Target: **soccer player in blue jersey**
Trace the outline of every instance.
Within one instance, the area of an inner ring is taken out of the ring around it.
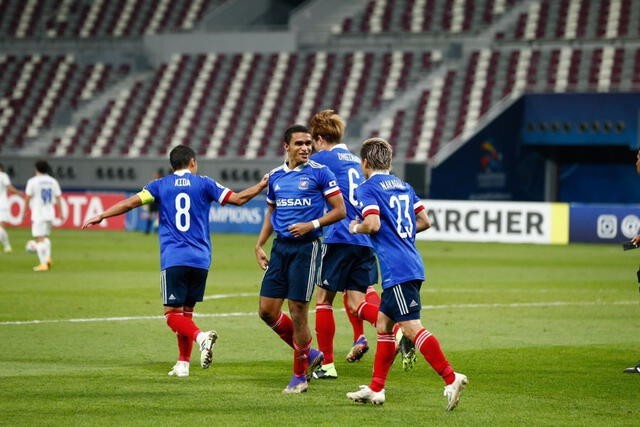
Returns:
[[[467,382],[467,376],[455,372],[447,360],[436,337],[424,328],[420,320],[421,303],[420,289],[425,277],[422,259],[415,245],[415,235],[431,226],[424,207],[411,186],[391,174],[392,146],[382,138],[372,138],[363,142],[361,150],[362,167],[367,180],[356,189],[357,200],[361,203],[362,223],[356,220],[350,222],[350,232],[354,234],[370,234],[380,265],[383,291],[377,322],[377,345],[371,384],[361,386],[359,391],[347,393],[347,397],[355,402],[381,404],[385,402],[385,387],[386,378],[395,356],[394,323],[399,323],[405,336],[411,339],[430,365],[445,381],[444,395],[448,398],[447,410],[451,411],[457,406],[461,393]]]
[[[368,351],[369,346],[364,334],[363,319],[375,326],[378,313],[379,298],[373,286],[379,278],[377,264],[369,236],[360,234],[356,235],[349,233],[349,222],[358,216],[357,202],[355,198],[355,190],[365,180],[359,157],[349,151],[346,145],[341,142],[345,129],[345,121],[332,110],[324,110],[314,115],[310,122],[310,130],[316,152],[311,156],[312,160],[328,167],[336,176],[341,191],[345,200],[346,218],[323,229],[325,249],[322,262],[322,279],[318,286],[316,297],[316,335],[319,349],[324,355],[323,365],[313,373],[314,378],[323,379],[334,379],[338,377],[334,362],[333,342],[335,334],[335,320],[333,314],[333,302],[337,292],[343,292],[345,307],[354,332],[354,344],[347,356],[347,362],[356,362]]]
[[[197,174],[198,168],[195,152],[189,146],[179,145],[170,151],[170,163],[174,173],[150,182],[137,194],[117,203],[100,214],[90,219],[83,225],[83,229],[100,223],[104,219],[125,213],[140,206],[156,202],[160,204],[159,233],[161,264],[161,289],[165,316],[168,326],[177,334],[179,353],[178,361],[169,372],[170,376],[189,377],[189,363],[194,340],[200,346],[202,368],[208,368],[212,362],[212,350],[218,336],[215,331],[201,331],[192,320],[195,303],[203,300],[208,272],[211,262],[211,248],[209,224],[210,203],[242,205],[260,193],[267,185],[267,175],[258,183],[237,194],[208,177]]]
[[[258,264],[265,271],[260,292],[259,313],[262,320],[294,350],[293,376],[283,393],[306,393],[313,370],[322,363],[323,353],[310,347],[312,337],[308,325],[309,304],[315,285],[319,282],[322,265],[321,228],[339,221],[345,217],[345,208],[343,198],[335,176],[328,168],[309,159],[312,151],[312,138],[306,126],[295,125],[287,128],[283,139],[287,158],[284,164],[270,172],[267,194],[268,207],[255,249]],[[269,259],[263,247],[274,231],[275,235]],[[288,300],[290,317],[282,312],[284,298]],[[325,201],[328,207],[325,213]]]

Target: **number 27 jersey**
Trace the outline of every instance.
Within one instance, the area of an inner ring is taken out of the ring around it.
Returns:
[[[219,184],[209,177],[192,174],[185,170],[181,170],[151,182],[145,186],[146,190],[160,206],[159,231],[159,237],[161,257],[161,269],[177,266],[184,266],[208,269],[211,263],[211,247],[209,225],[210,205],[214,200],[223,206],[233,192],[229,189]]]
[[[363,183],[356,190],[358,201],[362,203],[362,217],[372,214],[379,214],[381,225],[379,231],[371,235],[371,239],[380,264],[382,275],[382,285],[383,289],[408,281],[425,279],[424,268],[421,256],[415,246],[416,224],[416,214],[425,209],[411,186],[393,175],[376,173]]]

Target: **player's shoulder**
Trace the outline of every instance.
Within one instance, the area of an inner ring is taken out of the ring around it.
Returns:
[[[318,163],[323,164],[327,161],[329,161],[336,156],[331,152],[333,151],[327,150],[323,150],[314,153],[311,155],[310,160],[311,161]]]
[[[309,160],[307,164],[308,164],[308,166],[314,169],[318,169],[327,168],[326,166],[314,160]]]
[[[415,193],[415,190],[412,185],[405,181],[402,181],[405,187],[406,188],[410,191],[414,193]]]
[[[270,170],[268,174],[269,174],[269,177],[276,176],[284,173],[285,171],[285,166],[286,165],[282,164]]]
[[[42,175],[35,175],[27,179],[27,184],[36,185],[42,180]]]
[[[194,180],[204,186],[214,186],[220,189],[226,189],[226,187],[217,181],[213,178],[207,175],[203,175],[193,174],[192,177],[194,177]]]

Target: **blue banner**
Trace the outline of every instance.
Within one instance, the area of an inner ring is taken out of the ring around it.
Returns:
[[[634,149],[638,147],[638,114],[640,110],[640,93],[618,93],[608,94],[596,93],[564,94],[535,94],[524,97],[524,123],[521,134],[523,144],[544,145],[575,146],[595,145],[600,146],[619,145]]]
[[[519,100],[469,140],[442,163],[431,171],[431,178],[429,199],[465,200],[544,201],[544,158],[530,148],[520,146],[519,133],[522,125],[523,101]]]
[[[640,205],[593,205],[571,204],[569,216],[569,236],[570,242],[600,243],[620,243],[628,241],[637,234],[640,228]]]

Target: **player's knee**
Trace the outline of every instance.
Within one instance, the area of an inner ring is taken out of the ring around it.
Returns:
[[[177,319],[177,317],[182,317],[183,312],[181,308],[175,308],[165,307],[165,313],[164,313],[167,325],[173,330],[175,331],[175,326]]]
[[[419,331],[420,332],[424,328],[421,323],[417,322],[406,322],[401,325],[402,329],[404,335],[413,342],[415,341],[415,338]]]
[[[274,313],[270,310],[266,308],[260,307],[259,310],[259,316],[266,324],[271,325],[276,322],[277,318],[277,313]]]
[[[364,300],[360,301],[348,300],[346,308],[349,312],[351,314],[357,316],[358,310],[360,306],[360,305]]]

